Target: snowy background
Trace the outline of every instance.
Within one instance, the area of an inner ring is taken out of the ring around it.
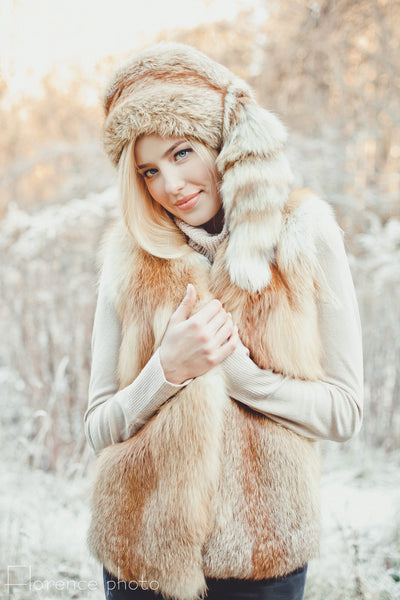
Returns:
[[[345,238],[359,302],[364,334],[365,384],[365,423],[359,436],[345,444],[323,443],[322,520],[321,557],[310,564],[305,600],[397,600],[400,596],[400,116],[398,107],[400,2],[383,0],[247,1],[169,0],[167,14],[161,1],[139,3],[116,0],[113,10],[100,1],[0,0],[1,77],[0,82],[0,288],[0,439],[2,458],[0,465],[0,597],[30,599],[103,598],[100,567],[87,554],[85,539],[89,516],[88,503],[93,458],[84,438],[82,419],[86,406],[90,359],[90,339],[96,296],[96,250],[103,231],[116,212],[115,178],[101,147],[101,112],[98,96],[113,65],[129,52],[153,40],[168,39],[192,43],[252,82],[261,103],[280,115],[289,128],[288,152],[299,186],[311,186],[332,204]]]

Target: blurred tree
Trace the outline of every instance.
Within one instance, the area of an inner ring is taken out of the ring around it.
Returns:
[[[45,202],[66,201],[79,195],[83,197],[91,191],[100,191],[109,185],[113,174],[103,154],[100,141],[102,116],[100,106],[92,97],[95,83],[88,84],[87,76],[76,68],[72,73],[69,80],[61,80],[56,71],[45,76],[42,82],[42,93],[40,97],[28,97],[12,98],[0,85],[0,125],[2,133],[0,140],[0,161],[3,167],[0,177],[0,218],[5,214],[9,201],[15,201],[19,206],[33,210]]]
[[[396,91],[400,76],[399,71],[400,61],[398,33],[400,24],[400,2],[383,0],[315,0],[308,2],[301,0],[279,0],[269,4],[271,11],[265,27],[266,38],[263,66],[257,81],[261,93],[267,97],[273,96],[282,103],[290,116],[290,108],[296,101],[296,112],[293,116],[298,127],[319,126],[327,117],[337,119],[339,123],[351,117],[353,130],[364,124],[365,113],[372,118],[380,110],[384,99],[384,108],[397,118]],[[314,116],[314,108],[319,109]]]
[[[194,46],[215,60],[223,64],[238,75],[247,79],[253,63],[256,50],[255,34],[256,34],[252,10],[242,10],[233,23],[226,21],[220,21],[209,24],[202,24],[190,30],[176,30],[160,34],[158,40],[176,41]]]
[[[320,135],[326,127],[333,127],[348,140],[348,169],[354,176],[350,192],[358,195],[361,203],[365,197],[362,191],[368,185],[374,186],[386,199],[385,218],[393,213],[400,214],[398,198],[400,187],[400,118],[398,98],[400,83],[400,58],[398,33],[400,29],[400,2],[396,0],[323,0],[280,0],[268,3],[271,13],[265,26],[266,38],[262,67],[255,81],[263,103],[284,115],[285,121],[297,130],[309,135]]]

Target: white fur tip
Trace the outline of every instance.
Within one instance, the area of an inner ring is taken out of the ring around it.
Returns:
[[[253,256],[248,258],[245,260],[237,260],[229,265],[228,270],[231,282],[244,290],[254,293],[259,292],[264,289],[270,284],[271,278],[271,270],[265,256]]]

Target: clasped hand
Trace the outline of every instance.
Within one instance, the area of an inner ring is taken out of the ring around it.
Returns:
[[[235,349],[239,342],[238,331],[232,320],[232,316],[224,310],[220,301],[216,299],[211,300],[196,313],[192,314],[196,301],[196,291],[193,285],[189,284],[186,295],[177,309],[171,317],[160,347],[160,360],[166,380],[175,384],[180,384],[187,380],[204,374],[227,358]]]

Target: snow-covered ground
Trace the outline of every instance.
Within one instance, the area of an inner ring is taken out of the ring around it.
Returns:
[[[325,445],[323,455],[321,556],[310,564],[305,600],[395,600],[400,598],[400,541],[399,537],[400,515],[399,456],[360,451],[356,442],[342,447],[332,443]],[[0,472],[0,486],[2,490],[0,509],[2,516],[0,527],[0,597],[7,598],[7,590],[11,597],[26,600],[81,599],[98,600],[104,598],[101,580],[101,568],[88,554],[85,539],[89,518],[88,502],[90,473],[67,479],[61,474],[56,475],[25,466],[16,456],[3,465]]]
[[[0,526],[0,598],[7,598],[8,593],[12,598],[50,600],[56,599],[89,598],[95,600],[103,598],[101,584],[101,569],[89,555],[85,540],[89,517],[88,502],[89,485],[87,477],[80,476],[68,479],[59,474],[46,473],[40,469],[33,469],[23,464],[16,458],[3,465],[0,474],[0,486],[3,491],[0,501],[0,511],[2,515]]]
[[[323,463],[322,492],[322,526],[320,558],[310,563],[306,600],[344,600],[356,598],[367,600],[394,600],[400,598],[400,481],[399,473],[400,456],[362,450],[356,441],[344,448],[332,443],[327,445]]]

